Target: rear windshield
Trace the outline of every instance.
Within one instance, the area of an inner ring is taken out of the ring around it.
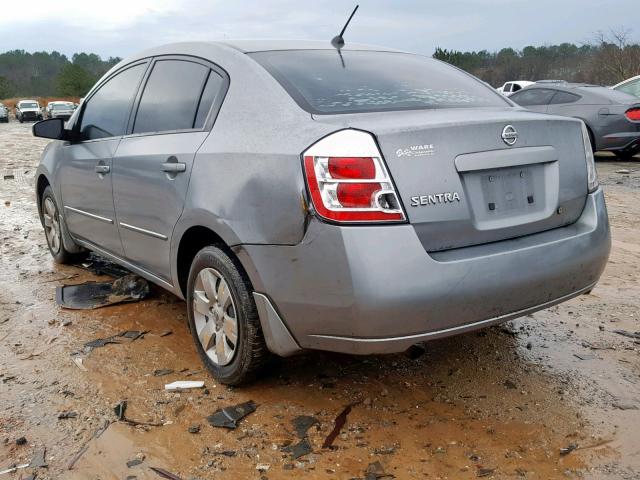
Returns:
[[[497,93],[480,81],[452,67],[432,59],[418,55],[390,52],[362,51],[341,51],[341,57],[336,50],[294,50],[258,52],[249,54],[273,75],[301,107],[312,113],[329,114],[398,110],[467,107],[507,106],[511,105]]]

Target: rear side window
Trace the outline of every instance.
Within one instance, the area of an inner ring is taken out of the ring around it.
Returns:
[[[206,121],[207,117],[216,98],[222,89],[223,82],[223,78],[218,74],[212,70],[211,70],[200,101],[198,108],[194,125],[195,128],[203,128]]]
[[[564,104],[573,103],[579,100],[581,96],[570,93],[561,91],[557,91],[550,102],[550,104]]]
[[[89,98],[84,107],[80,128],[80,135],[83,140],[91,140],[119,136],[124,134],[132,102],[147,64],[140,64],[129,68],[119,73],[106,82],[96,93]]]
[[[633,81],[626,84],[620,86],[615,89],[617,90],[640,98],[640,79]]]
[[[196,119],[196,114],[205,83],[209,74],[209,68],[195,62],[176,60],[161,60],[156,62],[145,86],[138,109],[133,130],[133,133],[147,133],[193,129]]]
[[[490,87],[451,66],[423,56],[392,52],[358,51],[343,50],[340,56],[336,50],[292,50],[259,52],[249,54],[277,79],[284,88],[303,109],[315,114],[332,114],[398,110],[467,107],[508,106],[508,102]]]
[[[544,89],[524,89],[510,97],[511,100],[522,106],[528,106],[547,105],[556,92],[554,90]]]

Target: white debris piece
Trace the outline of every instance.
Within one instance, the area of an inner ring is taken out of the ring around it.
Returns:
[[[165,390],[173,391],[174,390],[183,390],[199,388],[204,388],[204,381],[176,381],[165,385]]]

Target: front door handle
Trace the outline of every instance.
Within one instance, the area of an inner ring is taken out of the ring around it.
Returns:
[[[161,169],[163,172],[176,174],[177,173],[181,173],[186,171],[186,165],[185,163],[175,162],[166,162],[161,164]]]
[[[110,166],[106,165],[96,165],[95,168],[95,172],[99,174],[108,174],[110,171]]]

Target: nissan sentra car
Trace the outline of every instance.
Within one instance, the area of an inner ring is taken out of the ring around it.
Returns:
[[[431,58],[382,48],[348,44],[340,51],[321,41],[232,41],[217,43],[179,43],[147,50],[116,65],[92,89],[65,127],[60,119],[45,120],[32,127],[36,136],[57,139],[45,148],[36,177],[37,202],[49,249],[57,262],[66,263],[89,251],[98,252],[187,301],[189,327],[202,360],[218,381],[233,385],[252,379],[272,354],[287,356],[312,349],[359,354],[402,352],[418,342],[475,330],[543,309],[593,289],[605,266],[611,246],[604,194],[598,184],[587,130],[580,120],[533,113],[522,109],[474,77]]]

